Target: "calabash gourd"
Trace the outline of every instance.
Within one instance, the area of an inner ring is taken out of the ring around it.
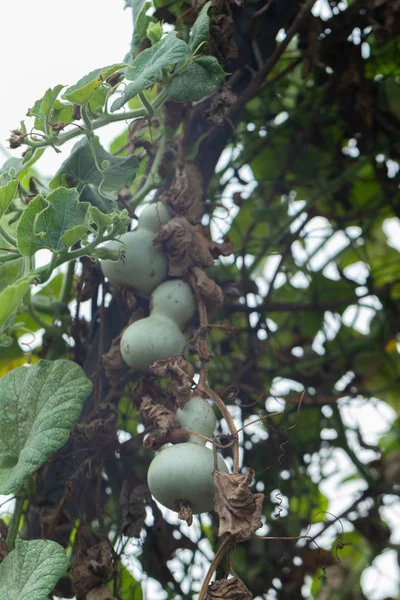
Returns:
[[[191,435],[188,442],[163,447],[150,464],[148,475],[148,485],[151,492],[158,502],[172,510],[177,510],[179,502],[189,503],[192,509],[193,515],[212,510],[214,505],[215,485],[213,480],[214,462],[214,454],[212,449],[204,447],[205,441],[196,435]],[[178,409],[176,416],[183,428],[206,436],[211,437],[215,428],[216,420],[213,410],[206,400],[194,396],[182,409]],[[218,470],[228,473],[228,469],[223,459],[218,454],[217,458]]]
[[[151,312],[149,317],[137,321],[129,326],[125,331],[121,339],[120,349],[123,359],[130,367],[140,371],[146,371],[151,363],[157,360],[166,359],[179,354],[183,351],[186,341],[182,331],[195,312],[195,300],[189,285],[181,280],[169,280],[158,286],[154,291],[150,301]]]
[[[137,228],[132,232],[127,232],[120,237],[120,241],[111,241],[104,245],[110,249],[123,249],[125,256],[117,261],[107,260],[101,260],[100,262],[103,273],[113,285],[124,285],[132,287],[139,295],[149,296],[155,288],[167,278],[168,270],[168,260],[160,245],[154,245],[152,241],[159,229],[169,221],[170,215],[165,205],[161,201],[147,206],[139,217]]]
[[[216,417],[214,411],[209,403],[204,398],[193,396],[186,404],[183,408],[179,408],[176,413],[176,417],[180,424],[183,430],[196,432],[206,437],[211,438],[216,426]],[[194,434],[189,436],[189,441],[195,443],[204,444],[204,441],[198,436]]]

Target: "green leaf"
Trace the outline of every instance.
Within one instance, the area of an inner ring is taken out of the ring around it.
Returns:
[[[40,249],[48,249],[53,252],[57,252],[67,247],[63,238],[67,231],[81,225],[88,229],[88,214],[89,204],[79,202],[79,196],[77,190],[60,187],[50,194],[47,199],[40,195],[35,197],[29,204],[23,213],[17,227],[17,242],[19,251],[25,256],[32,256]]]
[[[0,464],[2,460],[9,465],[0,469],[0,494],[7,494],[16,492],[26,479],[46,462],[50,455],[64,445],[81,411],[83,403],[91,391],[93,385],[79,366],[71,361],[63,360],[50,361],[42,360],[32,367],[18,367],[0,379],[0,412],[2,416],[2,425],[0,433]]]
[[[80,79],[76,84],[69,87],[63,95],[63,98],[73,103],[81,105],[85,104],[92,96],[95,91],[105,82],[108,77],[125,66],[125,63],[121,63],[94,70]]]
[[[158,75],[164,68],[184,60],[189,56],[189,46],[182,40],[177,38],[175,32],[172,32],[151,47],[144,50],[135,58],[126,74],[126,78],[134,81],[126,89],[122,96],[113,102],[111,109],[112,113],[120,108],[127,102],[148,87],[154,84]]]
[[[28,541],[16,540],[15,549],[7,555],[0,565],[0,600],[47,600],[50,593],[59,580],[65,573],[68,567],[68,560],[62,546],[52,540],[34,540]]]
[[[0,331],[5,327],[10,316],[14,313],[28,289],[32,281],[32,278],[24,278],[18,280],[16,284],[8,285],[0,294]]]
[[[5,213],[13,200],[15,196],[19,181],[17,179],[13,179],[5,185],[0,188],[0,217],[2,217]]]
[[[23,264],[23,258],[18,258],[0,265],[0,292],[4,290],[7,286],[12,284],[21,276]]]
[[[170,98],[176,102],[194,101],[198,101],[204,97],[214,93],[225,77],[225,73],[219,64],[216,58],[211,56],[200,56],[189,64],[183,71],[179,73],[173,78],[169,91]]]
[[[210,19],[208,15],[209,8],[210,8],[212,4],[209,0],[202,8],[193,26],[191,31],[191,35],[189,44],[189,48],[191,52],[195,52],[200,45],[204,42],[208,40],[209,35],[209,31]]]
[[[86,138],[83,139],[74,146],[70,155],[62,165],[49,185],[53,189],[61,185],[65,185],[69,187],[77,187],[80,189],[87,184],[92,184],[104,192],[117,192],[122,188],[131,184],[135,177],[139,165],[136,157],[132,155],[127,159],[113,156],[107,152],[100,144],[98,137],[93,137],[92,142],[98,164],[103,167],[104,171],[99,171],[95,163],[92,151]]]
[[[116,575],[118,583],[118,587],[119,595],[121,599],[138,600],[143,600],[143,593],[141,585],[131,574],[125,566],[119,561],[117,568],[117,573]],[[108,584],[110,591],[112,593],[114,585],[112,581]]]
[[[131,6],[133,13],[133,29],[134,29],[132,38],[130,51],[126,56],[124,60],[130,62],[140,47],[142,39],[145,39],[147,27],[150,23],[155,22],[155,19],[151,16],[146,15],[147,10],[152,6],[152,3],[146,0],[126,0],[126,6]]]
[[[42,98],[36,101],[33,107],[28,110],[27,115],[35,118],[34,128],[43,131],[47,131],[47,124],[49,121],[56,122],[62,121],[66,123],[72,122],[73,106],[72,104],[64,104],[57,99],[60,92],[65,86],[61,84],[47,90]]]

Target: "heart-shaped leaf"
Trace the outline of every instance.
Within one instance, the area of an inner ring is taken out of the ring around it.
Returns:
[[[201,56],[194,60],[184,69],[173,78],[169,91],[169,95],[171,99],[177,102],[192,101],[198,101],[204,97],[213,94],[221,83],[226,75],[215,57],[211,56]]]
[[[92,384],[78,365],[68,360],[47,361],[42,359],[36,365],[28,367],[18,367],[0,379],[0,413],[2,417],[0,432],[0,494],[14,493],[31,474],[44,464],[50,455],[63,446],[82,409],[82,405],[92,389]]]
[[[113,156],[106,151],[101,145],[98,138],[94,137],[92,140],[92,147],[95,152],[97,163],[104,169],[101,173],[93,158],[92,150],[89,145],[86,138],[77,143],[74,147],[69,157],[63,163],[50,184],[53,189],[60,185],[75,186],[81,188],[87,184],[92,184],[97,187],[101,186],[102,192],[117,192],[125,186],[129,186],[134,179],[139,166],[136,157],[132,155],[127,159]]]
[[[151,47],[144,50],[135,58],[126,74],[126,78],[134,81],[126,89],[122,97],[114,101],[111,107],[111,111],[117,110],[143,90],[155,83],[157,76],[164,68],[184,60],[189,56],[189,47],[184,41],[176,37],[175,32],[172,32]]]
[[[17,540],[14,550],[8,554],[0,566],[0,600],[48,600],[49,594],[59,580],[65,573],[68,567],[68,561],[63,547],[51,540],[37,540],[27,541]]]
[[[64,248],[63,236],[67,231],[80,225],[88,227],[88,218],[89,204],[79,202],[79,195],[76,189],[70,189],[59,187],[46,198],[40,195],[36,196],[29,204],[23,213],[17,227],[17,242],[20,253],[26,256],[32,256],[40,249],[45,248],[57,253]]]

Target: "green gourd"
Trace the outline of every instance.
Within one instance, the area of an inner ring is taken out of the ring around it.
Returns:
[[[150,301],[151,316],[135,322],[126,329],[121,339],[120,351],[124,361],[132,368],[142,371],[148,370],[150,364],[156,360],[165,359],[178,355],[183,351],[186,341],[182,331],[195,312],[195,302],[193,294],[189,285],[181,280],[169,280],[158,286],[154,291]]]
[[[194,514],[211,511],[214,505],[215,485],[213,480],[214,462],[213,450],[200,443],[187,442],[165,447],[158,453],[151,463],[148,472],[148,486],[156,500],[169,509],[176,510],[178,501],[184,501],[189,503]],[[218,470],[227,473],[228,469],[223,459],[218,455]]]
[[[214,411],[209,403],[204,398],[193,396],[182,409],[179,408],[176,413],[176,417],[182,428],[188,431],[194,431],[206,437],[211,438],[216,426],[216,417]],[[204,444],[204,440],[193,434],[189,436],[189,441],[195,443]]]
[[[101,260],[100,262],[103,273],[113,285],[124,285],[132,287],[139,295],[149,296],[155,288],[167,278],[168,272],[168,260],[160,245],[154,245],[152,241],[159,229],[169,221],[170,215],[165,205],[161,201],[147,206],[139,217],[137,228],[132,232],[127,232],[120,237],[120,241],[112,241],[104,245],[110,249],[124,250],[125,256],[117,261],[107,260]]]
[[[205,441],[199,437],[192,434],[187,442],[169,446],[164,446],[151,463],[148,472],[148,486],[156,500],[171,510],[176,510],[178,501],[183,501],[190,504],[193,514],[211,511],[214,505],[215,485],[213,480],[214,462],[214,453],[212,449],[205,447]],[[205,399],[194,396],[182,409],[178,409],[176,416],[182,428],[212,438],[216,425],[216,419],[213,409]],[[218,470],[227,473],[228,469],[223,459],[217,454]]]

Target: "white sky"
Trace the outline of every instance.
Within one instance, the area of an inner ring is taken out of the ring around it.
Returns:
[[[0,143],[4,148],[11,129],[16,128],[37,99],[41,98],[47,89],[58,84],[72,85],[91,70],[122,61],[129,48],[132,30],[131,10],[123,10],[124,0],[69,0],[65,3],[58,0],[15,0],[3,4],[0,27],[0,50],[2,78],[0,108]],[[66,156],[68,146],[64,145],[61,154],[56,154],[52,149],[47,149],[39,164],[42,172],[47,175],[53,173]],[[110,139],[124,128],[124,124],[112,124],[103,139]],[[11,156],[20,156],[20,149],[11,151]]]
[[[52,0],[15,0],[3,6],[0,28],[1,84],[0,117],[0,143],[3,148],[7,146],[6,139],[12,129],[17,127],[35,101],[43,96],[47,88],[60,84],[71,85],[91,70],[121,61],[128,50],[131,36],[131,15],[129,10],[123,10],[124,0],[70,0],[63,2]],[[370,568],[363,579],[364,589],[372,600],[381,600],[387,596],[396,596],[399,583],[393,556],[387,556],[386,562]],[[344,410],[344,419],[353,423],[357,418],[365,428],[369,443],[373,443],[387,427],[392,415],[381,404],[379,409],[371,404],[357,407],[357,415]],[[335,486],[338,482],[337,472],[330,484],[326,483],[323,491],[332,498],[330,510],[337,514],[352,501],[351,494],[355,491],[354,483],[342,488],[339,497],[335,495]],[[39,164],[40,169],[44,175],[51,175],[66,157],[69,148],[66,144],[59,155],[49,148]],[[124,122],[110,126],[101,136],[104,143],[109,141],[124,128]],[[155,600],[158,596],[153,587],[150,600]],[[10,151],[10,156],[20,156],[20,151]],[[398,223],[391,223],[392,227],[398,228]],[[0,152],[0,164],[4,161]]]

